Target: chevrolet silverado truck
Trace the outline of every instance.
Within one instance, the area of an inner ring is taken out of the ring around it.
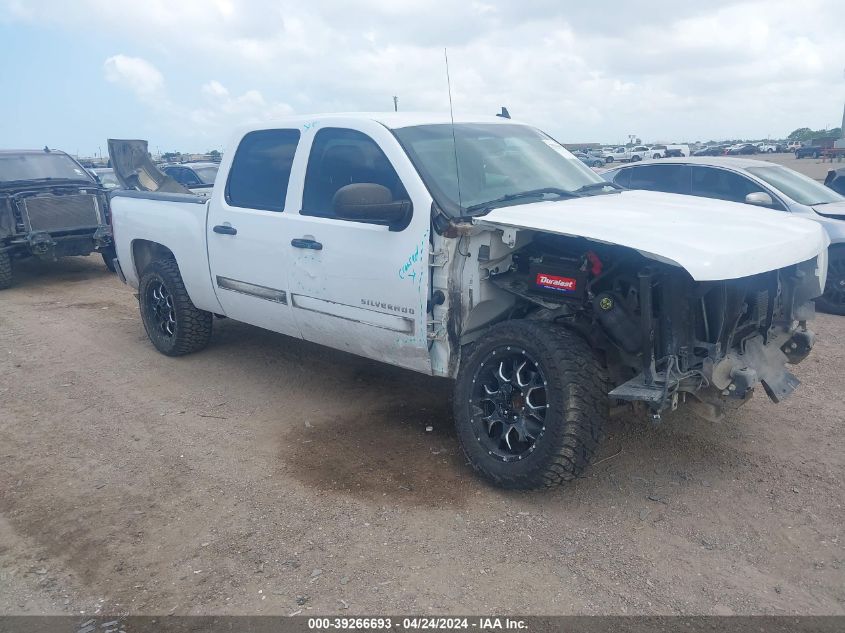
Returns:
[[[78,162],[64,152],[46,149],[42,150],[0,150],[0,289],[9,288],[13,282],[13,266],[17,260],[33,257],[52,260],[63,256],[88,255],[95,251],[102,253],[104,261],[111,270],[114,258],[107,191]]]
[[[778,403],[800,384],[787,367],[808,356],[815,338],[807,325],[826,280],[828,238],[817,223],[723,201],[620,188],[603,180],[552,138],[533,127],[494,117],[450,120],[448,115],[392,113],[299,117],[240,130],[229,145],[210,198],[164,192],[117,191],[112,200],[118,275],[137,291],[141,319],[152,344],[164,355],[180,356],[208,346],[215,316],[223,316],[421,373],[454,379],[454,417],[459,441],[471,465],[492,482],[511,489],[550,486],[577,479],[593,457],[611,410],[640,409],[658,424],[664,411],[682,408],[714,421],[761,389]]]

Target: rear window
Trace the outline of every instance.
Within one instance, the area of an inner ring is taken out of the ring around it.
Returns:
[[[60,153],[40,153],[0,154],[0,182],[59,179],[93,181],[92,177],[80,166],[67,155]]]
[[[293,161],[300,135],[299,130],[283,129],[252,131],[244,136],[237,149],[229,174],[225,195],[227,203],[232,206],[271,211],[283,211]]]

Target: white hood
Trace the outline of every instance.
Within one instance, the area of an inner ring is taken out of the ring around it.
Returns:
[[[813,208],[819,214],[830,217],[835,217],[838,219],[845,219],[845,201],[840,201],[826,204],[814,205]]]
[[[586,238],[591,240],[633,248],[647,257],[684,267],[696,281],[734,279],[777,269],[814,258],[828,247],[829,240],[822,227],[816,222],[748,205],[704,198],[646,191],[624,191],[620,193],[572,199],[538,202],[494,209],[485,216],[474,219],[474,223],[498,228],[511,227]]]

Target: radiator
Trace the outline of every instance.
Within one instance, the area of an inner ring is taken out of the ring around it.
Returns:
[[[29,224],[30,230],[37,231],[57,231],[78,229],[98,226],[101,222],[96,195],[76,194],[74,195],[55,195],[30,197],[25,199],[24,204]]]

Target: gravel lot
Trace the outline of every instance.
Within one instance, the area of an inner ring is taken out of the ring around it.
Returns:
[[[489,487],[474,477],[458,452],[449,414],[451,385],[229,321],[217,321],[212,345],[200,354],[175,360],[159,355],[146,340],[131,291],[107,272],[97,256],[23,265],[19,283],[0,297],[0,613],[287,614],[403,612],[561,614],[845,614],[843,443],[845,435],[845,317],[818,316],[816,351],[795,371],[804,383],[791,400],[776,406],[761,394],[727,423],[716,425],[679,414],[656,428],[635,419],[614,419],[597,463],[572,487],[540,493],[508,493]]]

